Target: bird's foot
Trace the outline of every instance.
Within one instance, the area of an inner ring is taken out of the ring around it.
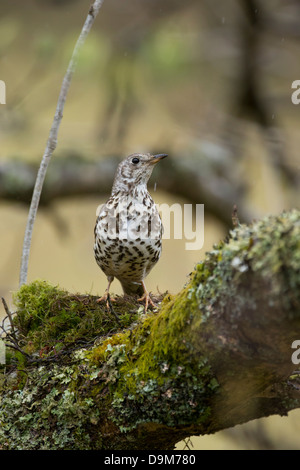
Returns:
[[[109,293],[110,292],[105,292],[105,293],[102,297],[98,298],[96,302],[99,303],[103,301],[104,301],[108,309],[110,307],[109,304],[109,302],[116,302],[116,299],[112,298]]]
[[[152,307],[156,308],[157,307],[155,303],[152,300],[148,292],[145,292],[142,297],[137,300],[141,302],[144,301],[145,301],[145,306],[144,311],[146,314],[148,307],[149,303]]]

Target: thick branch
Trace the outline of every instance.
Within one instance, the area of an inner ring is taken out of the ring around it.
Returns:
[[[292,375],[296,367],[291,360],[293,341],[298,338],[300,323],[300,253],[300,212],[295,210],[276,217],[270,217],[249,226],[241,225],[232,231],[227,242],[215,247],[196,268],[188,285],[176,296],[166,295],[158,312],[139,317],[136,313],[135,300],[120,299],[114,307],[124,328],[121,332],[113,316],[103,310],[99,314],[96,300],[86,295],[74,308],[75,298],[40,284],[22,287],[17,298],[18,315],[16,325],[22,336],[26,352],[35,348],[56,356],[57,363],[48,362],[45,355],[43,367],[32,368],[28,362],[25,387],[21,373],[10,381],[9,390],[2,391],[0,406],[0,422],[6,421],[0,430],[0,446],[34,448],[48,448],[131,449],[172,449],[179,440],[191,435],[212,433],[250,420],[273,414],[283,415],[300,405],[299,387]],[[71,337],[75,340],[81,330],[95,335],[97,318],[101,318],[108,331],[91,346],[71,354],[67,363],[53,345],[54,335],[50,336],[51,327],[60,319],[57,343],[66,348],[66,339]],[[81,313],[82,302],[89,302],[88,312]],[[128,329],[128,311],[133,322]],[[70,319],[66,317],[69,303]]]

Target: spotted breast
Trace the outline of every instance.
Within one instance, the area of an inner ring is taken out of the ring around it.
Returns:
[[[108,278],[108,286],[104,295],[98,301],[107,301],[111,284],[115,277],[119,280],[125,293],[131,295],[141,295],[140,301],[145,301],[145,311],[149,304],[154,304],[146,288],[144,280],[150,271],[160,258],[162,246],[162,222],[155,204],[147,189],[147,184],[155,164],[167,156],[166,154],[153,155],[136,153],[131,155],[119,164],[116,172],[111,195],[107,202],[102,207],[96,220],[94,252],[96,261]]]

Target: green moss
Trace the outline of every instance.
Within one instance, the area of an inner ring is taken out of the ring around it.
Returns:
[[[290,312],[290,316],[298,315],[300,308],[300,278],[299,274],[300,258],[300,211],[295,209],[277,216],[269,216],[250,225],[240,225],[230,232],[230,236],[227,241],[215,246],[213,250],[207,254],[206,259],[197,265],[195,270],[191,288],[203,313],[203,320],[207,320],[217,304],[220,311],[230,304],[231,313],[230,318],[233,323],[241,311],[245,311],[245,304],[249,311],[258,308],[253,300],[254,295],[249,289],[249,276],[255,273],[256,284],[263,294],[262,286],[267,286],[272,295],[272,303],[280,302],[283,308]]]
[[[191,422],[192,416],[197,423],[209,419],[210,410],[207,404],[211,395],[218,392],[218,383],[211,370],[207,357],[208,352],[202,350],[199,344],[199,328],[208,322],[217,305],[219,314],[230,305],[230,321],[235,323],[241,311],[249,311],[258,308],[248,284],[250,273],[255,273],[258,289],[266,285],[273,296],[268,301],[279,302],[294,315],[299,314],[300,300],[300,278],[299,274],[300,256],[300,222],[299,211],[295,210],[276,217],[267,217],[249,226],[241,225],[231,231],[228,240],[219,243],[194,270],[190,282],[180,294],[163,302],[160,313],[156,316],[150,316],[134,331],[130,342],[125,341],[122,351],[123,363],[118,367],[119,373],[117,388],[114,394],[113,406],[117,409],[115,421],[129,429],[136,424],[141,413],[144,421],[156,421],[169,425]],[[205,325],[207,335],[209,331]]]
[[[14,296],[17,312],[14,318],[14,325],[18,332],[19,340],[23,350],[28,354],[29,358],[17,352],[13,355],[15,360],[11,362],[10,367],[16,365],[15,373],[0,381],[0,448],[15,449],[89,449],[101,447],[102,435],[98,424],[100,418],[107,419],[106,411],[111,405],[110,391],[119,377],[118,367],[125,359],[124,344],[132,333],[126,328],[123,334],[121,327],[125,328],[137,322],[141,314],[141,306],[131,299],[118,299],[114,306],[118,319],[102,305],[97,303],[97,297],[70,294],[43,281],[36,281],[31,284],[23,286]],[[38,367],[39,362],[50,358],[54,360]],[[81,347],[74,353],[74,344]],[[60,353],[69,351],[67,358]]]
[[[122,310],[120,311],[121,302],[116,302],[116,311],[119,318],[119,323],[115,317],[103,304],[98,304],[96,296],[70,294],[63,290],[44,281],[36,281],[28,285],[23,285],[14,296],[14,300],[17,310],[17,314],[14,319],[14,324],[23,338],[23,349],[30,354],[37,350],[41,356],[53,354],[79,341],[83,344],[95,340],[95,338],[116,332],[121,327],[126,328],[138,317],[136,310],[132,310],[135,306],[130,302],[122,303]]]
[[[137,426],[141,420],[145,422],[158,422],[169,426],[182,425],[192,422],[197,423],[203,423],[210,417],[210,409],[208,405],[211,395],[217,392],[218,384],[216,379],[211,372],[208,360],[197,344],[191,342],[190,330],[198,327],[201,322],[201,313],[199,309],[195,309],[195,299],[193,295],[189,295],[191,285],[188,285],[178,296],[164,301],[160,313],[156,315],[149,315],[139,324],[130,337],[124,339],[122,346],[118,345],[118,350],[114,350],[114,355],[118,372],[118,379],[113,391],[112,405],[115,412],[112,418],[125,432]]]
[[[287,214],[266,218],[249,226],[242,225],[231,231],[227,242],[223,241],[207,254],[204,261],[196,265],[189,282],[177,296],[166,295],[161,304],[159,312],[142,315],[136,302],[122,298],[113,305],[119,320],[92,296],[70,294],[41,280],[22,287],[15,297],[17,312],[14,319],[21,345],[31,358],[46,359],[53,356],[53,362],[42,365],[31,363],[19,353],[15,354],[18,366],[17,370],[0,380],[0,448],[31,449],[96,449],[110,447],[105,440],[108,430],[115,429],[128,433],[136,428],[140,422],[176,426],[203,424],[204,428],[211,422],[211,401],[221,388],[213,372],[210,353],[199,340],[200,334],[211,335],[210,347],[215,350],[214,335],[214,315],[222,315],[223,309],[230,307],[229,321],[235,322],[246,304],[248,311],[257,307],[248,288],[250,278],[255,280],[259,289],[261,285],[268,285],[270,294],[264,301],[278,303],[286,309],[292,318],[300,312],[300,222],[299,211],[294,210]],[[74,345],[81,348],[69,354],[67,363],[59,353],[74,349]]]

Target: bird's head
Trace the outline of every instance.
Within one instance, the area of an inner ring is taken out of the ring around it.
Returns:
[[[134,153],[122,161],[118,166],[115,176],[112,192],[113,194],[119,191],[131,191],[139,186],[146,187],[155,165],[161,160],[167,156],[167,154],[159,154],[155,155],[149,154]]]

